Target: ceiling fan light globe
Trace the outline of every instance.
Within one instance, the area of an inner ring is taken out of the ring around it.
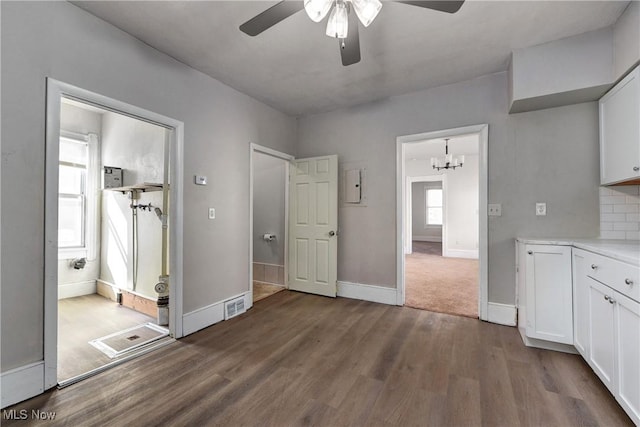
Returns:
[[[330,0],[304,0],[304,7],[306,12],[311,20],[315,22],[320,22],[328,13],[334,1]]]
[[[367,28],[371,23],[376,18],[382,7],[382,3],[378,0],[351,0],[352,5],[353,4],[356,14],[361,22]]]
[[[343,39],[347,38],[348,30],[348,12],[346,4],[342,1],[338,1],[330,13],[326,30],[326,35],[332,37]]]

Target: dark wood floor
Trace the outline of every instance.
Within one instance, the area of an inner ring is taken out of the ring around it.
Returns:
[[[155,319],[144,314],[132,310],[97,294],[58,300],[58,381],[63,381],[107,364],[114,360],[88,343],[89,341],[136,326],[149,322],[155,323]]]
[[[253,425],[384,426],[620,426],[633,425],[581,357],[524,347],[515,328],[499,326],[472,319],[340,298],[332,299],[285,291],[258,302],[250,312],[189,336],[173,344],[63,390],[51,392],[13,407],[57,412],[56,420],[45,425],[182,426],[218,425],[227,426]],[[27,422],[6,422],[2,425],[29,424]]]

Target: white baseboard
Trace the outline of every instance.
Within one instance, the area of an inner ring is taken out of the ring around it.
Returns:
[[[552,342],[533,338],[527,337],[524,332],[524,328],[519,328],[519,331],[522,338],[524,344],[528,347],[538,348],[543,349],[557,351],[572,354],[579,354],[574,346],[565,344]]]
[[[5,408],[9,406],[20,402],[43,393],[44,391],[44,360],[7,371],[1,374],[1,408]]]
[[[96,281],[92,280],[90,281],[86,281],[66,284],[58,285],[58,300],[63,299],[86,295],[95,294],[97,290]]]
[[[479,250],[462,250],[446,249],[446,247],[443,251],[443,257],[459,258],[474,259],[479,259]]]
[[[337,296],[342,297],[368,301],[391,305],[396,305],[397,291],[395,288],[354,283],[338,281],[337,284]]]
[[[432,242],[442,242],[442,237],[440,236],[413,236],[412,239],[413,241]]]
[[[245,301],[245,307],[249,308],[252,305],[248,302],[253,300],[250,292],[245,292],[245,293],[237,295],[185,314],[183,316],[183,336],[186,336],[224,320],[224,302],[244,295]]]
[[[517,312],[515,305],[511,305],[496,303],[488,302],[487,321],[493,323],[510,326],[517,326],[516,320]]]

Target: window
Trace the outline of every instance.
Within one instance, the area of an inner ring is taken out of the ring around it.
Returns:
[[[441,226],[443,218],[443,193],[442,189],[438,188],[428,188],[426,191],[426,224],[432,226]]]
[[[59,248],[85,248],[86,213],[87,199],[86,195],[87,183],[88,153],[88,143],[65,138],[60,138],[59,154],[59,181],[58,244]]]
[[[85,257],[91,260],[95,259],[96,254],[97,230],[97,191],[100,175],[98,153],[98,137],[94,134],[82,135],[69,132],[61,131],[62,135],[59,144],[59,178],[58,201],[58,259],[65,259]]]

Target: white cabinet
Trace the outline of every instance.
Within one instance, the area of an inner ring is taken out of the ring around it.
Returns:
[[[614,392],[615,360],[615,343],[614,306],[610,301],[612,292],[611,289],[588,277],[587,280],[589,289],[588,308],[589,315],[588,322],[588,326],[590,331],[589,346],[587,361],[594,371],[600,378],[610,391]]]
[[[589,344],[589,316],[588,312],[589,308],[589,279],[587,276],[588,267],[584,252],[574,248],[572,265],[573,271],[573,313],[574,335],[574,345],[577,351],[586,359],[588,358]]]
[[[636,424],[640,426],[640,304],[637,300],[640,294],[640,268],[590,252],[573,248],[574,345],[631,418]]]
[[[572,285],[571,258],[571,247],[567,246],[523,244],[519,242],[518,258],[519,282],[525,281],[523,286],[519,283],[519,309],[525,313],[519,312],[519,328],[524,323],[526,337],[551,342],[565,344],[573,344]]]
[[[636,180],[640,179],[640,67],[637,67],[599,100],[600,127],[600,152],[601,184],[605,185]]]

